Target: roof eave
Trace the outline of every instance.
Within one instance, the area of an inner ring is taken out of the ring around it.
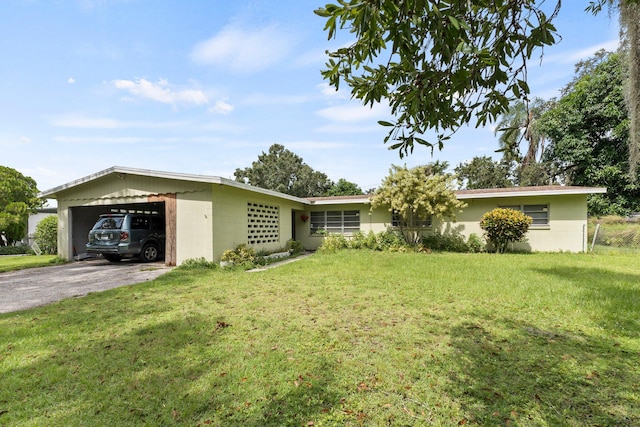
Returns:
[[[305,204],[309,204],[309,200],[253,186],[217,176],[212,176],[169,172],[114,166],[109,168],[62,185],[39,193],[38,197],[52,199],[56,199],[57,194],[72,188],[98,179],[107,176],[115,174],[134,175],[159,178],[224,185],[258,193],[282,198],[299,203]]]
[[[558,189],[548,190],[507,191],[495,191],[467,193],[460,192],[456,192],[456,197],[461,200],[466,199],[506,198],[521,197],[548,196],[571,195],[585,195],[606,193],[607,189],[603,187],[583,187],[579,188],[563,187],[559,187]]]

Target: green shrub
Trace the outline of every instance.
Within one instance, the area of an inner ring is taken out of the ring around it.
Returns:
[[[467,239],[467,243],[468,251],[473,253],[477,253],[484,252],[485,250],[485,244],[481,238],[476,234],[475,233],[471,233]]]
[[[256,254],[255,250],[251,247],[245,244],[240,244],[234,249],[230,249],[225,251],[222,256],[221,261],[230,263],[234,265],[241,266],[250,267],[254,265],[256,260]]]
[[[359,232],[354,233],[349,241],[349,247],[353,249],[361,249],[380,250],[375,232],[370,231],[366,234],[360,231]]]
[[[324,239],[322,244],[318,250],[322,252],[334,252],[343,249],[349,248],[349,243],[345,236],[341,234],[328,234]]]
[[[479,225],[484,231],[484,235],[496,251],[500,253],[505,252],[509,243],[522,241],[532,222],[532,218],[517,210],[506,208],[497,208],[484,214]]]
[[[391,248],[410,247],[405,237],[402,233],[392,230],[387,230],[376,235],[376,240],[377,250],[388,250]]]
[[[287,241],[285,249],[290,252],[291,255],[297,255],[305,252],[304,246],[302,242],[295,240],[291,239]]]
[[[57,254],[57,240],[58,220],[56,215],[50,215],[41,220],[36,226],[35,235],[35,241],[44,254]]]
[[[437,232],[423,237],[422,245],[435,251],[456,252],[464,253],[465,252],[471,252],[465,240],[464,236],[458,233],[450,233],[444,234]]]
[[[218,264],[212,261],[208,261],[203,257],[199,258],[191,258],[184,261],[179,267],[181,269],[193,270],[206,269],[218,269]]]
[[[33,251],[29,246],[25,245],[18,245],[16,246],[0,246],[0,255],[16,255],[29,254],[33,254]]]

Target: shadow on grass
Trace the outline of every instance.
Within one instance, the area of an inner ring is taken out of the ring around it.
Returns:
[[[540,268],[533,270],[539,273],[556,277],[565,282],[569,282],[582,291],[583,302],[588,305],[588,309],[593,311],[602,318],[601,326],[607,329],[612,336],[625,336],[631,338],[640,338],[640,318],[637,311],[640,306],[640,274],[634,274],[614,272],[605,269],[569,267],[555,267],[553,268]]]
[[[638,370],[638,353],[623,349],[606,340],[558,331],[539,330],[535,326],[508,320],[484,319],[477,318],[477,322],[467,322],[450,330],[455,363],[459,367],[450,372],[451,394],[456,395],[465,413],[470,415],[469,422],[484,425],[547,425],[602,426],[606,425],[629,426],[640,424],[640,413],[637,388],[640,381]],[[497,335],[486,329],[490,327],[507,332]]]
[[[320,355],[299,372],[287,361],[285,354],[263,349],[258,362],[243,364],[243,358],[252,356],[238,353],[237,341],[243,339],[245,331],[237,330],[233,320],[188,314],[183,319],[159,320],[155,315],[135,327],[137,312],[106,335],[103,328],[97,327],[105,318],[83,322],[81,316],[64,311],[57,313],[59,325],[80,324],[81,345],[77,338],[47,343],[33,362],[0,374],[4,378],[0,396],[0,426],[24,423],[73,426],[78,425],[302,425],[338,403],[339,397],[330,392],[333,368]],[[37,332],[24,330],[17,333],[38,342]],[[46,327],[41,329],[42,336],[51,337]],[[9,357],[12,349],[9,345],[4,354]],[[46,317],[32,319],[36,324]],[[92,326],[102,334],[92,333]]]

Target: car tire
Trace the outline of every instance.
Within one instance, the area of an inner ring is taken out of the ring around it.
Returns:
[[[153,244],[144,245],[140,254],[140,259],[144,262],[155,262],[159,257],[159,250],[157,245]]]
[[[110,262],[119,262],[121,259],[121,257],[117,255],[103,254],[103,257]]]

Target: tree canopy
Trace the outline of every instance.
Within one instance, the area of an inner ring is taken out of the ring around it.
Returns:
[[[388,207],[389,211],[400,216],[399,226],[409,243],[417,244],[422,236],[422,224],[431,217],[455,219],[457,214],[467,204],[456,199],[452,184],[454,177],[450,174],[433,173],[438,172],[441,164],[433,168],[428,165],[410,168],[393,165],[388,175],[370,199],[372,210],[380,206]]]
[[[614,214],[625,215],[640,208],[640,191],[629,170],[628,144],[629,140],[629,121],[625,104],[623,85],[623,70],[621,66],[622,56],[618,53],[599,52],[596,56],[577,65],[576,77],[563,91],[563,96],[539,119],[540,125],[550,141],[544,158],[554,164],[560,174],[563,182],[573,185],[606,186],[609,191],[605,194],[590,195],[588,201],[589,212],[595,215]]]
[[[38,191],[36,183],[32,178],[25,176],[16,170],[5,166],[0,166],[0,229],[5,232],[9,242],[19,241],[25,236],[27,220],[29,214],[34,212],[44,204],[44,200],[38,198]]]
[[[489,156],[475,157],[469,162],[460,164],[454,169],[460,187],[466,189],[482,189],[511,187],[513,184],[510,178],[511,171],[510,162],[501,162],[495,161]]]
[[[526,81],[528,63],[536,49],[555,44],[556,30],[551,22],[562,2],[558,0],[547,12],[542,7],[545,2],[532,0],[494,1],[466,1],[444,2],[433,0],[341,0],[336,4],[328,4],[314,12],[326,20],[325,30],[332,39],[339,30],[348,28],[356,40],[350,45],[329,53],[330,57],[322,74],[337,90],[342,80],[350,87],[352,96],[368,105],[387,100],[396,121],[380,123],[391,128],[384,142],[394,141],[390,148],[399,150],[401,156],[413,151],[415,143],[441,148],[446,140],[461,126],[476,118],[478,127],[484,125],[506,112],[512,99],[527,100],[530,91]],[[426,139],[428,130],[435,133],[435,140]]]
[[[251,167],[236,170],[234,174],[236,181],[243,182],[255,186],[299,197],[309,197],[322,196],[332,187],[332,183],[324,173],[316,171],[306,164],[301,157],[286,149],[283,145],[274,144],[269,148],[268,153],[263,152],[258,156],[258,160],[253,162]]]
[[[339,196],[358,195],[362,195],[363,193],[362,189],[356,184],[352,182],[347,181],[346,179],[340,178],[338,182],[334,183],[325,194],[325,196]]]

